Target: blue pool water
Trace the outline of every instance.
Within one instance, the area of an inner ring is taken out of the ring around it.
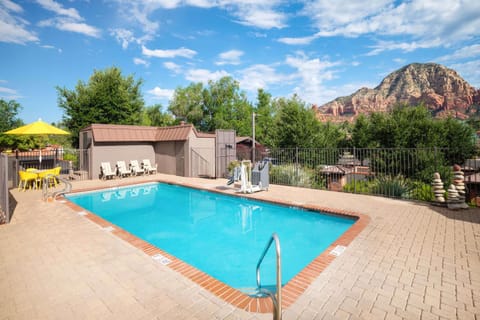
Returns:
[[[225,283],[240,290],[256,287],[256,264],[273,231],[277,233],[281,242],[282,260],[282,281],[284,285],[322,252],[354,223],[354,219],[321,214],[317,212],[291,207],[283,206],[174,185],[158,183],[93,192],[67,195],[70,201],[90,211]],[[262,285],[275,285],[275,251],[273,247],[261,265]]]

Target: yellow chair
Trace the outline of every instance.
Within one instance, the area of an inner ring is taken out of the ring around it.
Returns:
[[[61,167],[57,167],[52,169],[44,170],[38,173],[39,183],[47,182],[47,187],[53,186],[56,187],[57,185],[57,180],[56,178],[58,177],[60,173]]]
[[[32,188],[36,188],[38,175],[36,173],[32,172],[23,171],[19,171],[20,182],[18,188],[19,192],[22,188],[24,192],[29,187],[31,182]]]

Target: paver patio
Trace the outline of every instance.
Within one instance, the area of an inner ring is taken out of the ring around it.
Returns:
[[[251,197],[358,212],[370,216],[370,223],[350,244],[344,253],[335,259],[293,304],[283,311],[283,319],[480,319],[480,208],[454,212],[443,208],[383,198],[271,185],[269,191],[256,193]],[[0,320],[7,319],[271,319],[271,315],[245,312],[230,305],[182,275],[159,263],[138,249],[61,203],[42,202],[40,191],[11,191],[17,203],[11,223],[0,227]],[[178,182],[217,190],[225,185],[226,180],[215,180],[187,178],[159,174],[152,176],[106,181],[97,180],[74,182],[74,189],[114,186],[128,182],[155,181]],[[234,193],[231,189],[226,188],[225,192]]]

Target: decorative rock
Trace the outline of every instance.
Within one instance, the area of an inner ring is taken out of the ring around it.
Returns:
[[[453,167],[453,184],[449,187],[448,192],[448,208],[453,209],[461,209],[468,208],[468,206],[465,202],[465,193],[464,174],[461,170],[460,166],[456,164]]]
[[[444,186],[439,173],[435,172],[433,175],[432,186],[432,190],[434,194],[435,201],[437,202],[444,203],[445,201],[445,196],[444,198],[445,193]]]

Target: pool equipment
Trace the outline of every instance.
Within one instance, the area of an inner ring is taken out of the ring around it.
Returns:
[[[262,162],[258,162],[252,170],[252,164],[250,160],[243,160],[240,165],[240,175],[239,179],[241,183],[240,189],[236,192],[245,193],[252,193],[264,190],[268,190],[269,184],[269,171],[268,163]],[[228,182],[228,184],[233,183],[231,178]],[[233,180],[235,179],[235,167],[234,171]]]

